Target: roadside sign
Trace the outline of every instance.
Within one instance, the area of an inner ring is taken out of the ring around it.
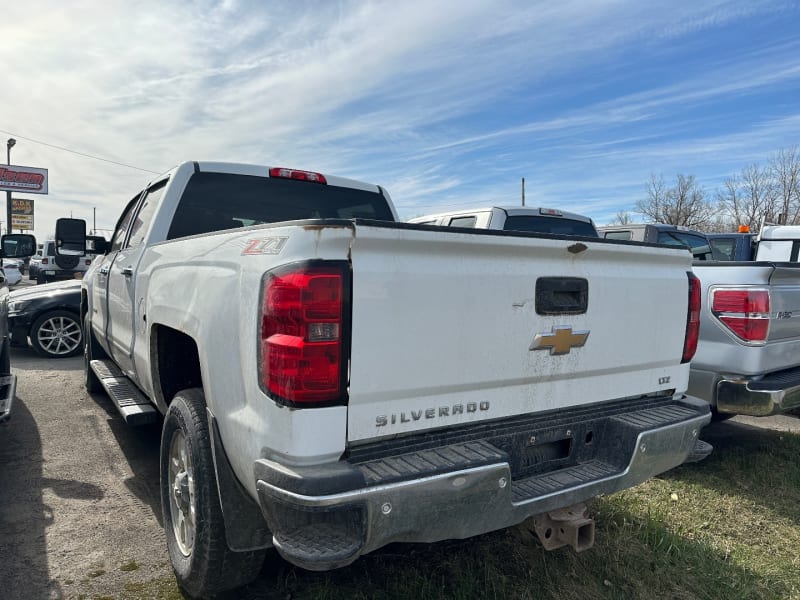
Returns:
[[[0,191],[21,192],[36,194],[48,194],[48,170],[41,168],[13,165],[0,164]]]
[[[11,217],[12,229],[25,230],[34,230],[34,199],[12,198],[11,203]]]
[[[12,214],[12,229],[17,230],[34,230],[34,219],[33,214],[28,215],[18,214]]]

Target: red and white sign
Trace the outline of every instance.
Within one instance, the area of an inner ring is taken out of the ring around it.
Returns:
[[[0,191],[6,191],[31,193],[36,194],[48,194],[48,173],[47,169],[32,167],[0,164]]]

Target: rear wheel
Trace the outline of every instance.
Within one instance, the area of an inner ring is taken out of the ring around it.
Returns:
[[[78,316],[68,311],[56,310],[44,314],[37,319],[31,327],[30,336],[34,350],[40,355],[47,358],[62,358],[74,356],[80,352],[82,345],[82,334],[80,322]]]
[[[170,559],[179,585],[192,597],[205,597],[249,583],[256,577],[263,563],[265,551],[235,552],[228,549],[213,463],[203,391],[193,387],[177,393],[166,414],[162,432],[160,456],[161,492],[163,519]]]

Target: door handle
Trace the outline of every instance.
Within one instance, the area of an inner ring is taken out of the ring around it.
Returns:
[[[108,275],[109,271],[110,270],[106,267],[102,267],[99,271],[101,275]]]
[[[127,266],[121,269],[121,274],[126,277],[131,277],[133,274],[133,270],[132,266]]]

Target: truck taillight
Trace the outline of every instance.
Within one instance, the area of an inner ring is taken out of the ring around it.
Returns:
[[[48,264],[48,259],[46,258],[42,258],[41,263],[41,264],[46,265]]]
[[[681,363],[687,363],[692,359],[697,349],[699,336],[701,305],[701,282],[693,273],[687,272],[689,283],[687,316],[685,338],[682,360]]]
[[[719,322],[740,339],[749,343],[764,343],[767,339],[769,331],[770,315],[770,298],[768,289],[748,288],[743,289],[719,288],[712,291],[712,312]]]
[[[349,319],[349,266],[346,262],[313,261],[282,267],[266,274],[263,280],[259,341],[260,383],[265,392],[278,402],[297,405],[345,403],[346,399],[346,365],[345,328]]]
[[[86,266],[90,266],[91,264],[91,259],[85,259],[85,264]]]

